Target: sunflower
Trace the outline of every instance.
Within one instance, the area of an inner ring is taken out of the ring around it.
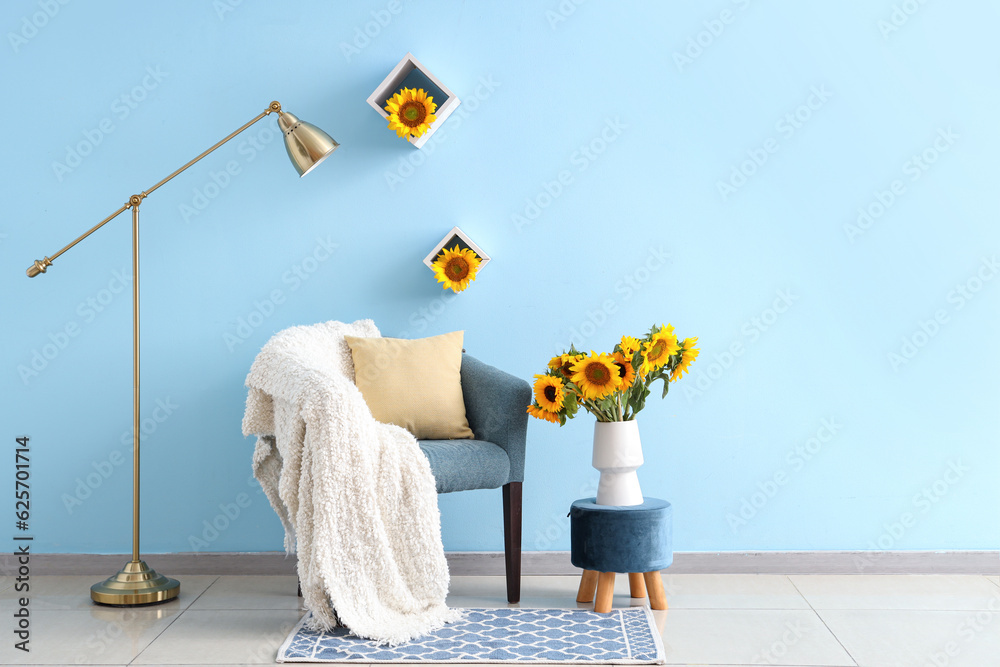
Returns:
[[[644,377],[651,372],[661,368],[668,361],[670,357],[678,352],[680,347],[672,326],[668,324],[652,334],[651,340],[644,345],[642,352],[642,364],[640,368],[640,375]]]
[[[579,387],[585,399],[602,399],[622,387],[622,380],[618,368],[615,364],[613,357],[605,353],[598,354],[592,351],[590,355],[582,358],[572,366],[573,373],[572,382]]]
[[[433,262],[432,267],[438,281],[442,283],[443,289],[451,289],[455,292],[461,292],[467,288],[470,281],[474,281],[481,261],[477,255],[470,249],[460,249],[457,244],[453,249],[444,249]]]
[[[437,105],[429,95],[422,89],[404,88],[390,99],[385,107],[385,111],[390,114],[388,128],[395,131],[400,139],[408,136],[419,137],[423,135],[436,120],[435,112]]]
[[[535,375],[536,381],[534,387],[534,393],[537,405],[544,410],[555,413],[562,409],[564,401],[564,383],[560,378],[547,375]]]
[[[698,338],[692,337],[683,340],[681,344],[681,360],[673,370],[670,377],[670,381],[674,381],[682,377],[701,351],[695,348]]]
[[[572,368],[573,364],[586,355],[561,354],[554,357],[548,362],[548,367],[554,370],[558,370],[566,379],[570,379],[573,373]]]
[[[623,354],[630,359],[632,358],[636,351],[640,349],[641,343],[636,338],[629,336],[623,336],[621,340],[620,347]]]
[[[615,365],[617,366],[622,382],[621,390],[625,390],[631,387],[635,379],[635,372],[631,361],[632,359],[631,355],[627,356],[621,352],[615,352],[613,355]]]
[[[559,423],[559,418],[556,413],[547,411],[534,405],[530,405],[526,407],[528,414],[537,418],[554,423]]]

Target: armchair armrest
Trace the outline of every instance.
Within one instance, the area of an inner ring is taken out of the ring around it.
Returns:
[[[476,439],[483,440],[496,444],[505,450],[510,460],[510,482],[523,482],[526,444],[527,416],[526,409],[531,399],[531,388],[527,382],[487,364],[469,355],[464,353],[461,368],[461,380],[467,419]]]

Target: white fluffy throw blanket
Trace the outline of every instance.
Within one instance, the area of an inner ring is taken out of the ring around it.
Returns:
[[[428,463],[412,435],[401,427],[376,422],[355,384],[352,357],[343,335],[377,337],[381,334],[370,319],[347,324],[335,321],[286,329],[273,336],[256,357],[245,383],[249,389],[242,433],[258,435],[252,468],[285,529],[285,551],[297,550],[299,578],[306,607],[312,612],[311,628],[326,631],[341,622],[355,635],[386,644],[399,644],[432,631],[462,616],[444,605],[450,578],[442,544],[435,483]]]

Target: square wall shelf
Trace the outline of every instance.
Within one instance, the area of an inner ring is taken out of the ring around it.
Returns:
[[[423,262],[428,268],[432,268],[434,259],[439,255],[444,248],[452,248],[457,245],[461,249],[470,249],[480,258],[481,262],[479,269],[480,272],[490,261],[490,257],[459,228],[456,226],[446,235],[424,259]]]
[[[384,109],[389,99],[402,88],[422,88],[432,96],[437,106],[435,113],[436,120],[420,138],[407,137],[407,139],[415,148],[421,148],[435,131],[460,104],[460,100],[439,80],[418,61],[410,52],[401,61],[389,74],[369,97],[367,101],[387,122],[389,115]]]

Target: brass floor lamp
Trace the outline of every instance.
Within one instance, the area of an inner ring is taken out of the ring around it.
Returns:
[[[282,110],[279,102],[273,101],[267,109],[238,129],[147,190],[131,196],[126,204],[53,255],[34,262],[27,270],[27,277],[34,277],[44,272],[58,257],[111,220],[130,208],[132,209],[133,315],[133,531],[132,558],[117,574],[91,587],[91,597],[94,603],[119,606],[138,606],[165,602],[177,598],[180,588],[178,581],[159,574],[150,568],[140,559],[139,536],[140,461],[139,452],[140,419],[139,410],[140,380],[139,361],[139,206],[148,195],[267,115],[276,114],[279,127],[283,133],[288,155],[301,177],[307,174],[334,151],[340,145],[320,129]]]

